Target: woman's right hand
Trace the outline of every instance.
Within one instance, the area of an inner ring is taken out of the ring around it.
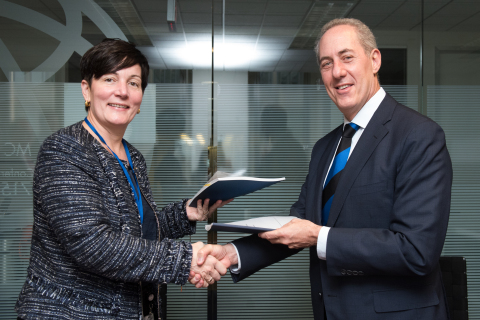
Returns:
[[[193,250],[189,282],[193,284],[198,288],[204,287],[208,287],[208,285],[220,280],[221,276],[225,275],[227,271],[227,267],[223,263],[219,261],[214,257],[210,255],[206,258],[204,263],[200,266],[197,265],[197,259],[198,251],[205,246],[201,241],[196,243],[192,244],[192,252]]]

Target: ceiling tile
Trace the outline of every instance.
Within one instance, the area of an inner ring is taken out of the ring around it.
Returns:
[[[207,41],[211,42],[212,37],[211,34],[212,33],[202,33],[198,32],[200,33],[186,33],[186,34],[187,41]]]
[[[184,40],[184,36],[183,33],[176,32],[169,32],[167,33],[158,33],[155,35],[151,35],[150,37],[151,41],[180,41]]]
[[[289,46],[289,44],[285,43],[276,43],[273,42],[269,43],[258,43],[257,45],[257,49],[261,50],[270,49],[282,49],[286,50]]]
[[[315,55],[313,48],[310,50],[286,50],[283,55],[283,57],[303,57],[305,60],[305,58],[314,57]]]
[[[307,57],[300,55],[283,55],[280,60],[281,61],[297,62],[301,61],[305,61]],[[313,49],[311,55],[314,55]]]
[[[388,1],[381,1],[363,2],[359,2],[350,13],[349,16],[366,15],[377,15],[385,17],[389,15],[393,12],[399,7],[401,6],[404,1],[399,0],[399,1],[390,0]]]
[[[166,69],[167,66],[163,60],[160,60],[150,59],[147,57],[149,63],[150,69]]]
[[[275,61],[279,60],[282,56],[284,54],[285,50],[257,50],[255,53],[255,59],[258,60],[275,60]]]
[[[445,30],[450,28],[466,19],[464,18],[466,17],[459,15],[449,15],[449,16],[437,14],[424,21],[424,26],[425,28],[429,28],[434,25],[437,26],[441,25],[442,29],[440,30]]]
[[[419,18],[420,19],[422,12],[422,6],[420,1],[416,2],[409,1],[396,8],[395,12],[391,15],[396,15],[406,17],[415,16]]]
[[[312,1],[297,0],[295,1],[269,1],[267,9],[267,14],[301,14],[303,15],[307,13],[309,8],[312,4]]]
[[[467,3],[465,2],[453,1],[443,7],[434,14],[445,15],[461,15],[465,17],[468,17],[480,11],[480,2],[478,1],[474,1],[476,2],[471,1]]]
[[[457,32],[461,31],[465,32],[466,31],[471,32],[480,33],[480,14],[477,14],[463,21],[455,26],[451,29],[448,31]]]
[[[211,1],[189,0],[181,0],[179,3],[179,11],[182,13],[192,12],[195,13],[204,13],[211,14]],[[162,0],[166,3],[168,1],[164,0]]]
[[[230,14],[247,14],[256,15],[261,14],[263,15],[266,6],[266,2],[256,2],[234,1],[226,1],[225,11],[227,15]]]
[[[162,41],[156,42],[158,41],[153,42],[156,47],[159,48],[166,49],[164,48],[169,48],[173,49],[178,48],[185,48],[186,44],[184,40],[179,40],[181,41]]]
[[[276,66],[278,69],[278,67],[287,68],[291,69],[292,67],[295,63],[294,63],[290,61],[279,61]]]
[[[226,35],[231,34],[254,35],[258,35],[259,31],[260,31],[260,27],[259,25],[249,26],[229,26],[227,25],[225,29],[225,33]],[[215,33],[218,34],[222,32],[223,28],[218,28],[220,29],[216,29]]]
[[[147,12],[142,12],[140,16],[141,16],[143,22],[146,23],[157,23],[155,24],[161,23],[165,23],[166,26],[167,22],[167,15],[165,12],[161,12],[149,11]]]
[[[226,41],[230,43],[256,43],[257,39],[257,36],[253,35],[226,35]],[[222,41],[221,36],[217,36],[220,38],[219,39],[218,41]],[[217,37],[216,35],[215,37],[215,41],[217,41]]]
[[[182,15],[182,20],[183,24],[207,24],[211,25],[212,17],[211,19],[211,14],[207,13],[189,12],[184,12]]]
[[[423,1],[424,5],[424,17],[428,17],[430,16],[452,1],[453,0],[425,0]]]
[[[185,32],[190,33],[188,32],[197,33],[202,33],[211,32],[211,24],[195,24],[185,23],[183,24],[184,30]],[[177,23],[177,29],[180,33],[182,31],[180,25],[179,27]]]
[[[167,10],[167,0],[131,0],[138,11],[162,11],[166,12]]]
[[[364,23],[371,28],[373,28],[386,18],[386,15],[350,15],[349,17],[358,19]]]
[[[260,25],[262,22],[263,18],[263,14],[251,14],[245,15],[233,14],[229,14],[225,16],[225,25],[228,26],[239,26]]]
[[[298,28],[290,27],[284,27],[278,26],[274,27],[270,26],[265,26],[262,28],[261,35],[264,36],[288,36],[293,37],[296,35]]]
[[[419,23],[420,23],[420,17],[410,16],[410,17],[395,15],[393,15],[386,19],[379,24],[373,29],[375,30],[388,29],[392,29],[405,30],[407,31],[414,27]]]
[[[304,16],[300,15],[267,15],[265,18],[264,22],[264,26],[288,26],[299,27],[303,20]]]
[[[282,36],[267,36],[263,35],[259,37],[259,42],[268,42],[285,43],[289,43],[292,41],[292,37],[290,36],[286,37]]]
[[[143,54],[153,58],[159,59],[160,57],[159,53],[156,47],[147,47],[137,46],[136,48],[140,50]]]

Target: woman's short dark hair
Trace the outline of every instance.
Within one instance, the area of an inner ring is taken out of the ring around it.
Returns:
[[[106,74],[114,73],[122,69],[131,67],[139,63],[141,70],[141,82],[142,92],[144,92],[148,83],[149,67],[146,57],[136,48],[134,44],[118,39],[106,38],[100,43],[89,49],[82,57],[80,64],[81,77],[91,86],[92,77],[93,78],[97,79]]]

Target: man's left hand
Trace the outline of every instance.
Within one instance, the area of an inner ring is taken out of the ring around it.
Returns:
[[[282,244],[287,245],[291,249],[299,249],[314,246],[316,245],[321,226],[315,224],[309,220],[299,219],[293,219],[282,227],[273,231],[259,233],[259,237],[260,237],[269,241],[273,244]]]

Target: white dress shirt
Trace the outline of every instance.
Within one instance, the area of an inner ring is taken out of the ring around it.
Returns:
[[[359,128],[352,138],[349,157],[353,151],[363,132],[366,127],[386,95],[386,93],[382,87],[377,92],[362,108],[354,118],[351,122],[358,124]],[[326,251],[329,229],[330,231],[330,227],[323,226],[320,230],[317,241],[317,254],[320,259],[326,260]],[[241,266],[240,257],[237,248],[234,246],[237,251],[238,261],[238,266],[232,266],[229,270],[233,273],[239,273]],[[344,117],[344,126],[350,122]],[[329,171],[334,159],[332,158],[329,168]]]

